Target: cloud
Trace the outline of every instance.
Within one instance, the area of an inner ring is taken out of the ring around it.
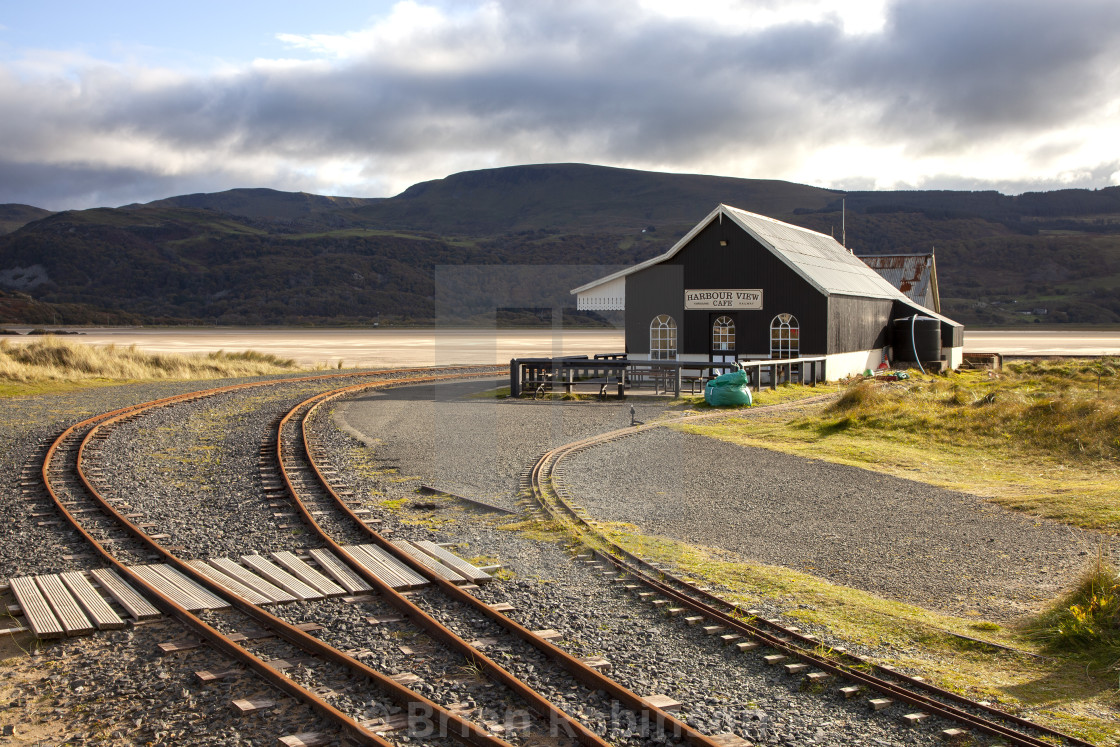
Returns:
[[[282,33],[294,56],[289,59],[262,59],[189,74],[83,58],[66,51],[36,53],[0,69],[0,104],[21,115],[0,119],[0,167],[23,174],[23,183],[5,180],[2,195],[48,207],[106,204],[236,186],[266,186],[359,195],[382,195],[459,170],[532,162],[566,161],[800,181],[828,186],[1028,184],[1105,186],[1115,180],[1115,138],[1120,126],[1120,70],[1111,51],[1120,45],[1120,6],[1110,0],[1070,0],[1057,14],[1050,3],[1018,0],[913,0],[868,6],[858,15],[849,4],[810,0],[796,5],[725,0],[701,5],[642,0],[606,4],[584,0],[433,5],[414,0],[400,3],[365,29],[337,35]]]

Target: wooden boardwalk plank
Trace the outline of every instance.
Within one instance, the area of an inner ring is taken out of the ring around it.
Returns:
[[[415,587],[409,580],[394,568],[382,562],[379,556],[369,553],[365,546],[346,546],[341,549],[355,562],[380,579],[395,590],[401,590]]]
[[[319,566],[350,594],[354,594],[371,590],[370,584],[356,574],[343,562],[326,549],[311,549],[310,554]]]
[[[90,571],[94,578],[106,593],[116,600],[135,620],[140,621],[157,619],[162,615],[159,611],[123,580],[113,571],[107,568]]]
[[[427,540],[423,540],[413,543],[419,548],[444,564],[449,566],[472,582],[476,583],[491,580],[492,576],[470,563],[456,556],[434,542]]]
[[[93,632],[95,628],[83,611],[77,601],[63,583],[57,573],[35,577],[35,581],[50,605],[56,616],[62,624],[68,636],[86,635]]]
[[[272,602],[271,598],[267,597],[260,593],[201,560],[193,560],[187,562],[200,573],[229,591],[256,605],[268,604]]]
[[[121,629],[127,624],[106,601],[81,572],[73,571],[60,574],[60,578],[80,604],[98,629],[103,630]]]
[[[132,566],[128,569],[140,578],[180,606],[190,611],[199,611],[207,608],[205,604],[198,599],[193,597],[158,573],[150,566]]]
[[[442,564],[409,541],[397,540],[393,544],[433,573],[444,579],[453,583],[464,583],[467,579],[453,569]]]
[[[296,601],[296,597],[282,589],[261,578],[233,560],[226,558],[218,558],[207,561],[214,567],[243,584],[253,589],[262,595],[267,597],[273,602],[289,602]]]
[[[34,634],[40,638],[54,638],[63,637],[65,630],[54,614],[32,577],[10,578],[10,587],[23,610],[25,618]]]
[[[367,553],[376,560],[404,578],[407,583],[414,587],[426,586],[429,582],[424,577],[418,574],[383,548],[373,543],[368,543],[359,546]]]
[[[208,605],[207,609],[228,609],[232,606],[228,601],[210,591],[170,565],[158,564],[154,566],[155,571],[166,578],[172,583]]]
[[[149,584],[187,610],[194,612],[213,608],[211,601],[195,595],[170,579],[167,575],[160,573],[159,564],[132,566],[129,569]]]
[[[288,550],[270,553],[274,560],[295,576],[305,583],[319,591],[322,595],[327,597],[342,596],[348,592]]]
[[[317,590],[307,585],[294,576],[262,556],[258,555],[247,555],[241,557],[241,562],[272,583],[284,589],[302,600],[310,600],[319,599],[324,596]]]
[[[401,589],[408,588],[404,578],[384,566],[358,546],[343,546],[342,550],[352,561],[372,574],[394,589]]]

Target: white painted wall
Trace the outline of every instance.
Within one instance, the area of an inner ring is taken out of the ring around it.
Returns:
[[[868,369],[875,371],[882,360],[882,348],[877,348],[869,350],[827,355],[825,369],[827,380],[832,381],[856,374],[862,374]]]

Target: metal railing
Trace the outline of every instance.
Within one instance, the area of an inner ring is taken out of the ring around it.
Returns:
[[[570,395],[577,385],[597,385],[599,398],[606,398],[608,390],[615,390],[619,398],[624,397],[627,389],[653,388],[655,394],[672,392],[679,397],[684,382],[690,383],[694,394],[696,384],[703,384],[716,371],[734,370],[740,364],[747,374],[750,387],[759,392],[764,383],[773,390],[781,383],[794,382],[812,386],[825,380],[825,357],[814,357],[728,362],[650,360],[629,360],[622,354],[597,354],[593,359],[586,356],[511,359],[510,364],[510,396],[517,397],[530,392],[537,396],[547,392],[561,391]]]

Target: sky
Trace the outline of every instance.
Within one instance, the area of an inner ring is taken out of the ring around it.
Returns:
[[[190,3],[38,0],[0,5],[0,203],[23,203],[54,210],[123,205],[182,194],[249,187],[366,197],[393,196],[415,183],[469,170],[532,163],[588,163],[648,170],[784,180],[839,189],[995,189],[1007,194],[1075,187],[1096,189],[1120,184],[1120,1],[1104,0],[410,0],[286,2],[194,0]]]

